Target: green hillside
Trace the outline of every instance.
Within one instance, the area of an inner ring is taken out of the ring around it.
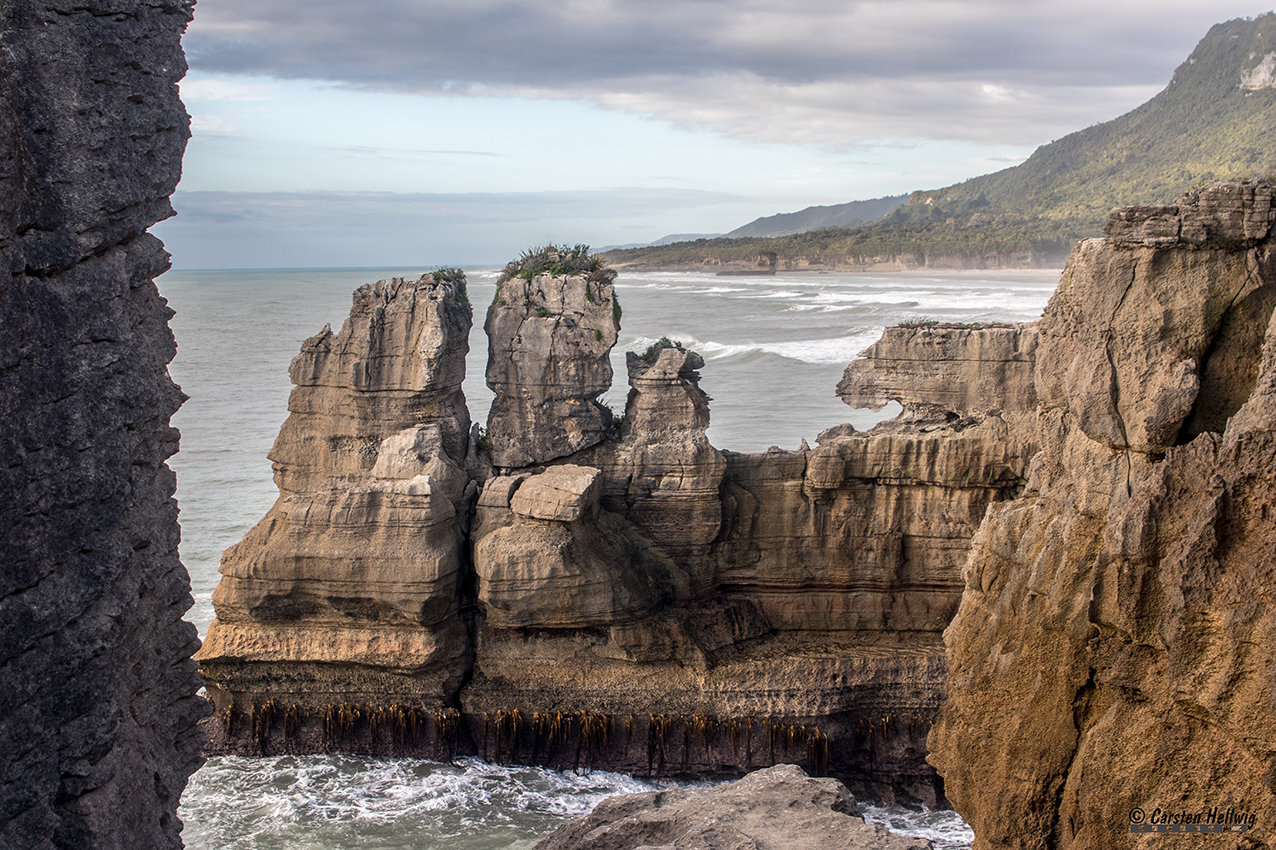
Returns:
[[[1272,12],[1251,20],[1240,19],[1215,25],[1176,72],[1168,86],[1148,102],[1115,120],[1081,130],[1040,148],[1023,164],[937,190],[919,191],[879,223],[851,230],[829,229],[769,239],[717,239],[612,253],[608,258],[614,265],[692,264],[705,261],[742,262],[762,251],[774,252],[782,259],[797,257],[816,258],[824,266],[853,266],[879,257],[909,255],[910,263],[928,265],[1054,265],[1062,262],[1077,239],[1099,235],[1111,209],[1124,205],[1168,203],[1194,185],[1211,180],[1257,178],[1276,173],[1276,16]]]
[[[1242,74],[1251,73],[1276,49],[1276,14],[1269,13],[1253,20],[1237,20],[1215,25],[1176,72],[1167,88],[1146,103],[1115,120],[1084,129],[1040,148],[1024,164],[935,191],[914,193],[909,205],[941,203],[971,204],[984,200],[995,209],[1039,214],[1051,218],[1094,217],[1104,221],[1110,209],[1125,205],[1166,203],[1197,182],[1256,177],[1276,171],[1276,87],[1242,89]]]

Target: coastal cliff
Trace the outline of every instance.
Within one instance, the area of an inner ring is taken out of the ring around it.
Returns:
[[[329,513],[310,511],[314,526],[271,538],[260,527],[227,553],[217,621],[203,650],[219,751],[272,752],[333,748],[364,752],[477,753],[494,760],[718,777],[790,760],[878,797],[952,802],[974,827],[979,848],[1132,846],[1131,811],[1251,813],[1255,830],[1223,847],[1263,841],[1276,810],[1270,777],[1276,749],[1272,710],[1271,515],[1275,490],[1276,343],[1271,332],[1276,296],[1272,187],[1247,183],[1204,186],[1166,207],[1131,208],[1114,213],[1105,238],[1079,244],[1040,322],[960,326],[927,323],[891,328],[847,369],[837,391],[847,403],[875,408],[897,401],[904,412],[866,432],[838,425],[801,450],[739,454],[710,446],[699,356],[667,340],[626,358],[631,389],[624,414],[570,453],[494,465],[491,438],[513,420],[497,415],[437,480],[456,478],[445,504],[404,507],[403,525],[456,541],[456,578],[421,591],[455,635],[449,677],[405,665],[409,654],[314,666],[284,654],[255,658],[242,649],[269,633],[268,616],[303,624],[324,609],[303,593],[290,606],[233,605],[242,563],[305,559],[322,583],[335,526]],[[573,369],[536,371],[536,393],[590,412],[606,330],[537,306],[516,323],[545,319],[544,333],[519,336],[523,358],[537,362],[576,338]],[[372,586],[345,579],[345,608],[309,652],[326,653],[387,610],[361,607]],[[389,440],[380,449],[318,489],[372,488]],[[584,291],[581,279],[550,273],[525,278],[544,293]],[[368,539],[364,557],[391,560],[424,544]],[[288,597],[292,576],[261,573],[256,598]],[[409,287],[383,285],[387,322],[416,314],[392,305]],[[411,351],[430,325],[376,336]],[[436,435],[431,419],[412,411],[396,433]],[[400,438],[424,464],[442,437]],[[590,430],[559,418],[554,426],[580,436]]]
[[[176,87],[186,68],[179,40],[191,15],[191,2],[88,2],[77,5],[23,1],[0,6],[0,201],[0,255],[7,272],[0,294],[0,516],[0,661],[5,687],[0,699],[0,847],[180,848],[178,801],[205,742],[196,724],[208,711],[190,654],[199,646],[195,628],[181,619],[192,602],[188,577],[179,559],[175,478],[165,462],[178,448],[178,434],[167,423],[184,398],[165,370],[176,349],[167,323],[171,313],[152,280],[168,268],[168,256],[147,228],[172,214],[169,198],[180,176],[189,123]]]
[[[289,400],[290,413],[271,452],[281,496],[266,517],[225,553],[214,601],[218,614],[197,657],[210,693],[235,692],[256,709],[248,719],[255,728],[292,713],[319,717],[328,705],[409,705],[432,714],[449,706],[471,663],[471,645],[461,614],[468,563],[463,537],[474,489],[464,469],[469,443],[469,417],[461,388],[471,320],[464,278],[427,275],[416,281],[396,279],[362,287],[355,294],[351,314],[337,335],[329,327],[307,340],[289,370],[296,386]],[[233,732],[233,717],[227,712],[217,732]]]
[[[1020,497],[991,506],[967,561],[961,607],[945,635],[950,670],[945,707],[930,738],[931,761],[944,776],[949,800],[974,828],[976,849],[1147,846],[1157,838],[1129,833],[1130,824],[1184,823],[1245,823],[1251,831],[1207,839],[1220,847],[1270,846],[1276,817],[1276,715],[1272,709],[1276,610],[1270,592],[1276,577],[1272,517],[1276,507],[1276,330],[1271,323],[1276,296],[1273,189],[1264,183],[1202,187],[1169,206],[1131,208],[1114,214],[1103,238],[1080,244],[1039,324],[1035,374],[1037,453]]]
[[[620,418],[600,405],[620,315],[608,272],[576,251],[513,262],[487,312],[488,382],[498,394],[486,425],[461,446],[460,359],[429,361],[431,345],[461,351],[469,317],[462,280],[389,281],[361,288],[343,331],[311,338],[293,364],[291,414],[273,451],[280,501],[223,559],[214,623],[198,656],[215,709],[212,752],[296,752],[335,749],[448,757],[459,753],[567,767],[591,765],[639,773],[727,776],[786,760],[844,777],[860,791],[936,803],[943,794],[923,744],[943,697],[945,666],[940,634],[958,608],[966,549],[989,504],[1018,494],[1036,443],[1015,427],[1031,398],[1006,392],[977,402],[928,376],[933,366],[993,390],[1005,379],[1030,380],[1036,336],[1025,327],[892,329],[843,380],[842,396],[854,405],[901,401],[906,414],[865,434],[845,425],[820,435],[818,447],[747,454],[720,451],[708,442],[709,400],[699,388],[701,356],[667,340],[626,356],[630,395]],[[875,368],[893,373],[892,384],[868,379]]]

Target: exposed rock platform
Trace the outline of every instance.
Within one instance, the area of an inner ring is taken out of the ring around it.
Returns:
[[[838,780],[811,778],[794,765],[779,765],[752,773],[734,783],[707,790],[672,789],[612,797],[599,804],[590,815],[564,825],[536,845],[536,850],[629,850],[679,848],[711,850],[929,850],[931,842],[897,836],[882,826],[864,823],[854,797]]]

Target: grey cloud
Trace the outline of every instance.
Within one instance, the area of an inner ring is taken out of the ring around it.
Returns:
[[[1215,21],[1265,11],[1255,0],[1166,0],[1026,2],[1022,0],[894,0],[888,3],[863,0],[489,0],[310,0],[211,0],[200,6],[186,42],[193,68],[316,79],[389,90],[582,98],[692,126],[705,126],[741,137],[831,144],[921,132],[925,137],[1024,142],[1061,133],[1130,109],[1129,86],[1145,95],[1166,84],[1172,71]],[[977,102],[985,86],[1002,87],[1016,95],[1001,102]]]

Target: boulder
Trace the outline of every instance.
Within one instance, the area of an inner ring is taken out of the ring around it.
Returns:
[[[662,850],[680,848],[699,850],[891,850],[930,850],[930,841],[902,837],[881,826],[865,823],[851,793],[836,779],[813,779],[795,765],[782,764],[752,773],[733,783],[706,790],[671,789],[612,797],[597,805],[591,815],[564,825],[536,845],[536,850]]]

